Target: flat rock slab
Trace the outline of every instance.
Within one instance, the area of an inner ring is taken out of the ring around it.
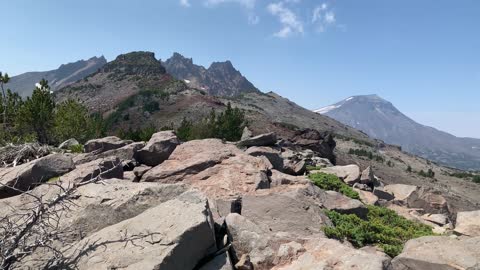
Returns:
[[[174,199],[147,210],[137,216],[105,228],[78,242],[73,248],[72,256],[76,256],[88,246],[89,251],[85,256],[81,256],[77,265],[78,269],[152,269],[169,269],[176,270],[193,269],[199,261],[216,250],[215,241],[207,199],[197,192],[193,191],[182,194]]]
[[[277,138],[276,134],[272,132],[272,133],[261,134],[257,136],[249,138],[247,138],[243,140],[238,143],[239,146],[247,147],[256,146],[273,146],[277,142]]]
[[[17,195],[21,193],[9,187],[12,187],[21,191],[26,191],[44,182],[46,182],[52,178],[60,176],[73,170],[75,167],[72,157],[68,155],[60,154],[52,154],[45,157],[14,167],[7,168],[0,170],[0,181],[2,185],[0,185],[0,199]]]
[[[382,270],[387,269],[390,261],[390,258],[384,254],[375,254],[349,247],[335,240],[329,239],[314,239],[307,242],[304,246],[305,252],[288,265],[274,267],[272,270],[355,270]]]
[[[413,196],[419,196],[415,193],[417,193],[418,188],[417,186],[401,184],[393,184],[391,185],[386,185],[384,188],[385,191],[390,193],[394,195],[394,200],[400,202],[407,202],[407,200]]]
[[[441,236],[429,236],[410,240],[405,245],[402,253],[393,259],[392,264],[392,270],[412,270],[416,269],[435,270],[439,270],[480,269],[480,237],[459,239]]]
[[[335,175],[345,182],[346,183],[352,186],[360,180],[361,173],[360,170],[359,166],[355,165],[348,165],[344,166],[336,166],[323,168],[319,171],[326,173]]]
[[[456,225],[454,230],[455,232],[463,235],[474,236],[480,236],[480,210],[475,211],[463,212],[458,212],[457,214]]]
[[[133,141],[129,141],[123,140],[115,136],[108,136],[110,137],[105,137],[103,138],[90,140],[85,143],[84,147],[84,151],[87,153],[94,152],[94,150],[97,154],[103,152],[110,150],[119,148],[131,143]]]

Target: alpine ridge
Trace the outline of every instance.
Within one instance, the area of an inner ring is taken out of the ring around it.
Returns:
[[[107,61],[102,55],[101,57],[93,57],[87,60],[82,60],[75,62],[61,65],[58,69],[41,72],[28,72],[12,77],[7,87],[8,88],[24,97],[31,95],[35,84],[44,79],[48,80],[51,88],[54,91],[71,84],[95,72],[107,63]]]

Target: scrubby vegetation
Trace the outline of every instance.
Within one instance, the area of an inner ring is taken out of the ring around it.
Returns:
[[[458,178],[471,180],[472,182],[476,183],[480,183],[480,175],[471,173],[472,172],[457,172],[453,173],[450,173],[447,175]]]
[[[356,155],[362,157],[366,157],[371,160],[375,160],[375,161],[383,163],[385,160],[382,156],[378,155],[376,155],[372,152],[362,149],[349,149],[349,154],[354,155]]]
[[[218,138],[230,141],[236,141],[240,140],[244,128],[246,124],[245,115],[244,111],[238,108],[233,108],[229,102],[225,111],[218,114],[213,110],[211,112],[209,116],[199,121],[195,122],[184,118],[180,125],[176,131],[177,135],[180,139],[185,141],[197,139],[212,138]]]
[[[423,177],[434,178],[435,176],[435,174],[432,169],[430,169],[426,172],[422,170],[418,172],[418,176],[419,175]]]
[[[371,147],[372,147],[376,146],[372,143],[367,141],[361,140],[354,138],[344,136],[340,134],[335,134],[335,137],[341,139],[345,141],[352,141],[359,145],[363,145]]]
[[[157,130],[156,129],[153,125],[151,125],[144,128],[134,129],[130,128],[127,130],[121,130],[117,132],[117,136],[123,139],[135,141],[135,142],[148,141]]]
[[[48,81],[44,80],[37,84],[31,96],[24,100],[17,94],[4,89],[4,84],[8,82],[8,75],[0,76],[1,78],[0,83],[2,91],[1,102],[1,112],[3,116],[0,121],[1,125],[0,138],[0,144],[11,143],[19,143],[35,141],[44,144],[56,144],[64,140],[74,137],[81,142],[98,136],[102,134],[104,130],[101,118],[95,116],[89,115],[87,109],[76,101],[70,100],[60,104],[56,103],[48,85]]]
[[[357,248],[369,245],[376,245],[382,248],[386,254],[394,257],[401,253],[404,243],[411,239],[429,235],[433,235],[432,228],[426,225],[405,219],[397,214],[392,210],[383,207],[373,206],[368,206],[369,212],[366,220],[361,219],[355,215],[340,214],[334,211],[327,211],[327,215],[333,223],[335,227],[324,227],[324,231],[327,237],[342,240],[347,240],[353,244]]]
[[[359,199],[359,194],[355,191],[349,186],[342,181],[336,176],[331,174],[321,173],[309,174],[310,180],[317,186],[322,189],[327,190],[331,190],[339,192],[350,198],[355,199]]]

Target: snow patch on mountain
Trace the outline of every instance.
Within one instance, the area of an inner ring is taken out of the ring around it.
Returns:
[[[336,109],[340,107],[340,105],[329,105],[331,106],[324,107],[317,110],[315,110],[313,111],[320,114],[324,114],[327,113],[332,110]]]

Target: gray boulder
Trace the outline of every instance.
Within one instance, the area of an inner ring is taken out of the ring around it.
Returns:
[[[274,169],[281,171],[283,170],[284,161],[280,154],[280,151],[274,149],[269,147],[258,147],[254,146],[256,147],[251,147],[246,150],[246,153],[253,156],[258,157],[264,156],[265,157],[269,160],[272,165]]]
[[[360,180],[361,172],[360,174],[360,169],[358,165],[348,165],[344,166],[335,166],[323,168],[319,171],[322,172],[336,175],[338,177],[346,183],[352,186]]]
[[[119,138],[115,136],[108,136],[110,137],[105,137],[103,138],[90,140],[85,143],[84,148],[84,149],[86,153],[94,152],[94,150],[96,154],[110,150],[119,148],[131,143],[131,141],[126,141]]]
[[[44,182],[46,182],[52,178],[60,176],[73,170],[75,166],[71,156],[62,154],[54,154],[14,167],[6,168],[0,171],[0,198],[4,198],[17,195],[22,191],[26,191]]]
[[[267,134],[263,134],[240,141],[237,145],[245,147],[258,146],[272,146],[276,144],[277,140],[276,134],[274,133],[265,133]]]
[[[459,234],[470,236],[480,236],[480,210],[476,210],[478,211],[458,212],[457,214],[455,230],[454,231]]]
[[[402,204],[406,204],[410,198],[412,198],[418,196],[417,191],[418,191],[418,187],[417,186],[401,184],[394,184],[390,185],[386,185],[384,188],[385,191],[390,193],[393,194],[394,198],[395,201]]]
[[[78,269],[117,269],[121,268],[128,269],[169,269],[174,270],[193,269],[202,259],[216,251],[216,246],[210,211],[207,199],[198,192],[193,191],[184,193],[176,198],[149,209],[134,217],[105,228],[83,239],[74,245],[70,252],[72,257],[84,252],[84,248],[88,245],[88,253],[80,257],[77,265]],[[98,243],[97,245],[89,246],[92,242]]]
[[[69,149],[73,146],[80,145],[80,144],[76,139],[72,138],[70,139],[69,139],[60,144],[58,147],[60,149],[68,150]]]
[[[76,169],[66,174],[62,178],[62,180],[68,182],[81,182],[88,181],[98,176],[102,179],[107,179],[116,178],[120,179],[124,178],[123,164],[119,158],[112,156],[107,158],[97,159],[90,162],[78,165]]]
[[[346,214],[354,214],[361,218],[366,219],[368,212],[368,208],[362,203],[358,200],[349,198],[338,192],[332,191],[326,191],[322,194],[321,192],[318,197],[325,208],[329,210],[333,210],[339,213]]]
[[[152,135],[151,139],[148,142],[145,147],[138,151],[136,157],[137,161],[148,166],[156,166],[168,159],[170,155],[180,143],[174,131],[162,131]]]
[[[429,236],[410,240],[405,245],[402,253],[392,260],[392,270],[412,270],[416,269],[435,270],[450,270],[469,269],[473,270],[480,269],[480,237],[459,239],[449,237],[435,236]]]
[[[373,253],[353,248],[343,244],[335,240],[322,238],[316,238],[310,240],[303,245],[304,250],[297,259],[296,257],[292,262],[274,269],[279,270],[348,270],[352,269],[365,270],[384,270],[389,269],[390,262],[390,258],[381,252]]]
[[[369,166],[363,171],[360,177],[360,182],[361,184],[372,185],[375,183],[375,178],[373,170],[371,167],[372,166]]]
[[[394,199],[395,198],[393,194],[387,191],[386,191],[381,187],[375,187],[373,191],[373,194],[378,197],[378,199],[384,200],[386,201],[390,201]]]
[[[134,160],[138,151],[146,145],[142,142],[135,142],[118,148],[106,151],[99,153],[93,152],[81,154],[74,157],[74,161],[76,165],[82,164],[96,160],[111,157],[117,157],[123,162],[128,162]]]

